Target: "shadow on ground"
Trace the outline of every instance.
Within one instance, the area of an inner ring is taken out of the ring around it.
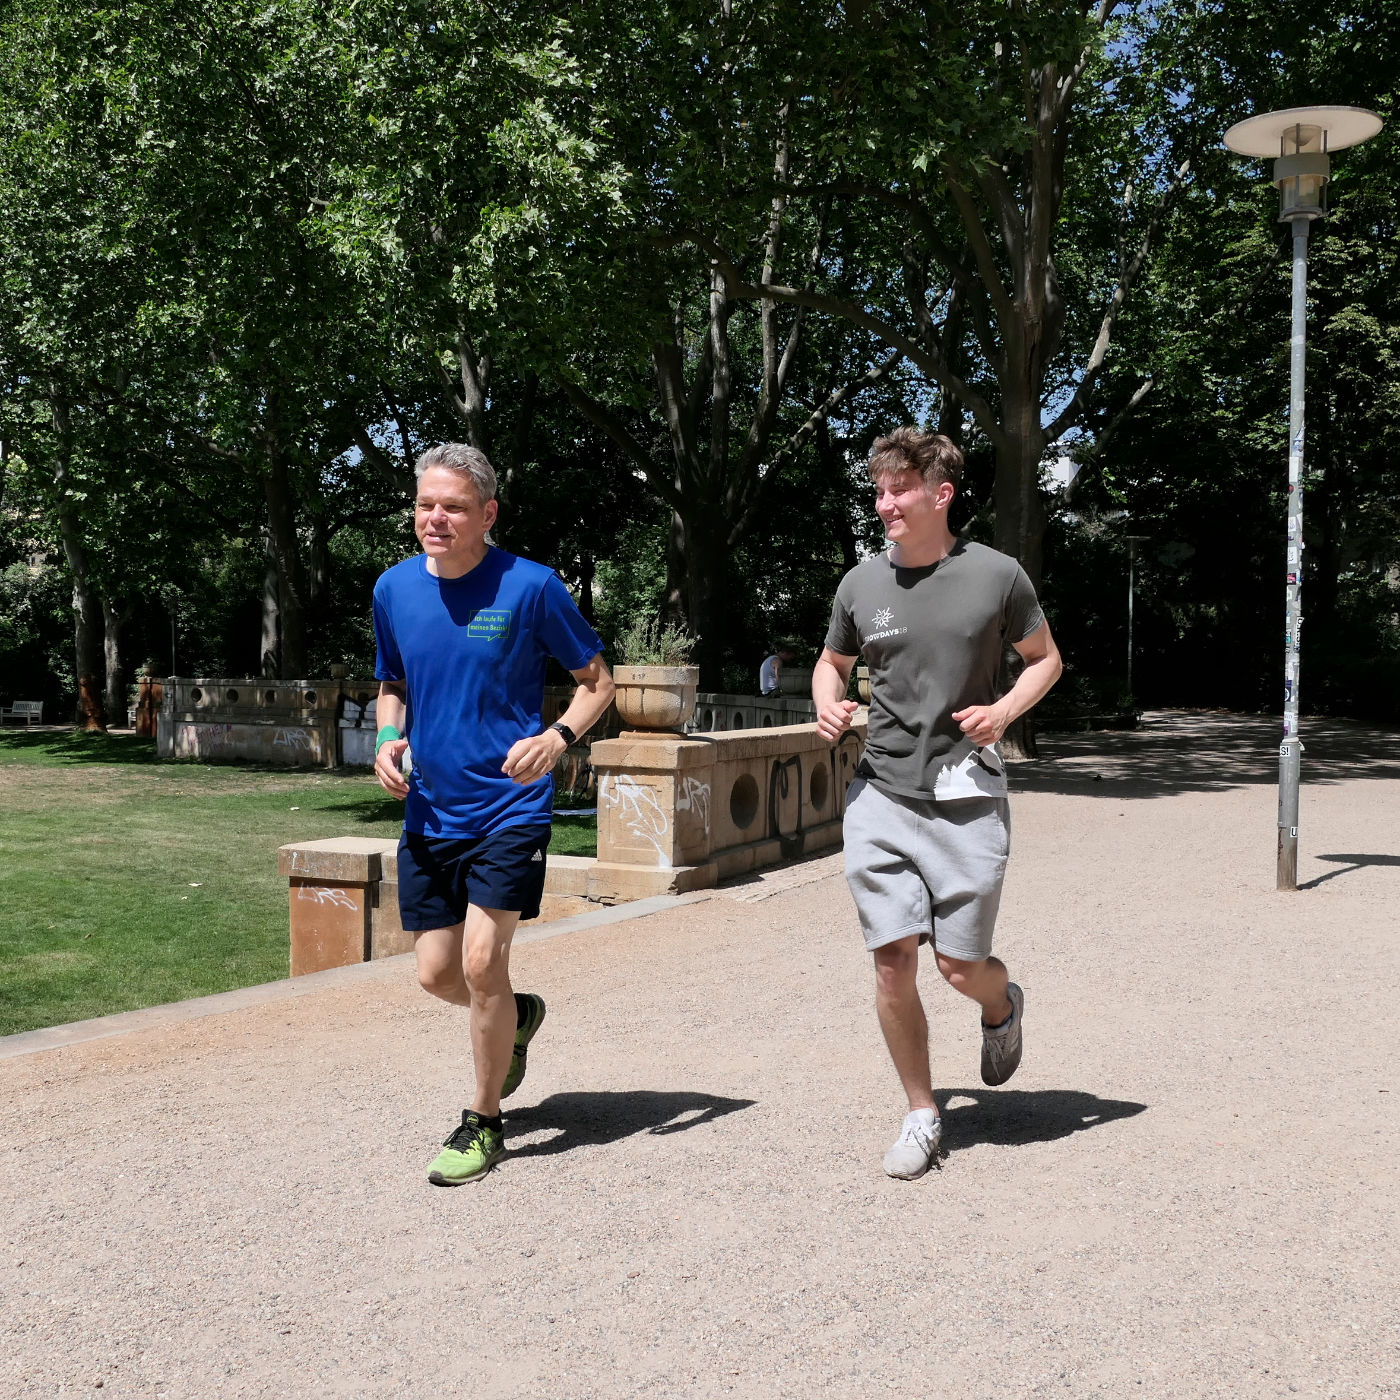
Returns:
[[[154,738],[101,733],[87,733],[74,729],[46,729],[0,732],[0,751],[9,751],[44,761],[67,764],[97,763],[106,764],[153,764],[158,762]]]
[[[367,789],[365,797],[327,804],[320,810],[346,814],[361,824],[375,824],[389,822],[402,823],[404,811],[404,800],[382,795],[373,789]],[[349,775],[343,771],[341,775]]]
[[[944,1151],[957,1151],[983,1143],[1006,1146],[1054,1141],[1086,1129],[1140,1114],[1148,1106],[1132,1101],[1103,1100],[1089,1092],[1066,1090],[987,1090],[980,1088],[946,1090],[942,1114]]]
[[[697,1092],[622,1091],[616,1092],[568,1092],[551,1095],[537,1105],[506,1110],[504,1115],[514,1135],[553,1131],[556,1136],[510,1150],[513,1157],[552,1155],[581,1147],[609,1143],[643,1132],[659,1135],[683,1131],[753,1105],[755,1100],[725,1098]]]
[[[1277,717],[1219,713],[1149,712],[1138,730],[1079,733],[1046,733],[1039,737],[1041,761],[1011,766],[1012,790],[1080,795],[1125,800],[1222,791],[1248,785],[1274,785],[1278,780],[1281,722]],[[1303,785],[1358,779],[1400,780],[1400,732],[1343,720],[1308,717],[1303,720]]]
[[[1298,886],[1299,890],[1313,889],[1325,882],[1367,867],[1377,866],[1400,867],[1400,855],[1386,854],[1326,854],[1315,857],[1319,860],[1339,864],[1342,868],[1328,872]]]

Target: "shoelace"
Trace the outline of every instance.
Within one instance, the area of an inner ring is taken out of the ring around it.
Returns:
[[[906,1122],[901,1132],[900,1143],[912,1143],[925,1153],[931,1153],[938,1144],[941,1134],[941,1123],[937,1119],[931,1126],[917,1121]]]
[[[457,1127],[445,1142],[443,1146],[465,1153],[474,1143],[485,1136],[486,1129],[479,1121],[472,1120],[463,1123]]]

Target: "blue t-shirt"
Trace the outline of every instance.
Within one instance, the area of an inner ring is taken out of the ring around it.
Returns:
[[[381,574],[373,593],[373,617],[377,647],[376,678],[407,683],[408,714],[406,724],[414,761],[403,825],[408,833],[474,839],[506,827],[549,823],[552,809],[553,775],[522,786],[500,771],[508,751],[517,740],[540,733],[546,658],[551,655],[570,671],[581,669],[602,650],[602,641],[582,616],[564,584],[551,569],[490,546],[483,562],[459,579],[442,579],[428,572],[426,555],[411,557]]]

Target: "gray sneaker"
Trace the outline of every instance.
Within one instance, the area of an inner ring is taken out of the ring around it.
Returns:
[[[927,1111],[915,1111],[906,1117],[899,1137],[884,1157],[884,1171],[891,1177],[907,1180],[917,1179],[926,1173],[936,1158],[941,1138],[941,1120],[935,1116],[931,1122],[923,1114]]]
[[[1007,995],[1014,1011],[1008,1024],[997,1028],[982,1027],[981,1078],[989,1086],[1001,1085],[1011,1078],[1020,1064],[1022,1053],[1022,1023],[1024,999],[1023,991],[1016,983],[1008,982]]]

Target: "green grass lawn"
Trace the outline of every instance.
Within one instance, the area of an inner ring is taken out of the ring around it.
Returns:
[[[366,775],[158,762],[150,739],[55,732],[0,731],[0,1035],[280,979],[288,974],[287,884],[277,873],[276,847],[289,842],[352,834],[389,837],[397,836],[403,810]],[[556,822],[551,852],[594,855],[596,819],[564,817]]]

